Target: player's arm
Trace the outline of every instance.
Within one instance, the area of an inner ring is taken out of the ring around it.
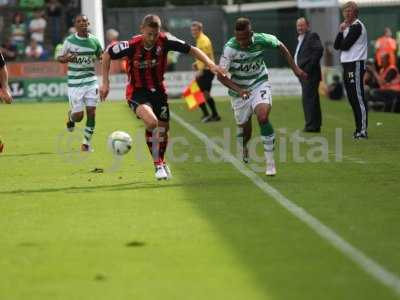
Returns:
[[[169,51],[176,51],[182,53],[189,54],[195,58],[201,61],[209,68],[211,72],[218,75],[219,74],[223,76],[225,75],[225,72],[218,66],[202,51],[198,48],[190,45],[181,40],[178,39],[172,36],[169,36],[167,42],[166,47],[168,52]]]
[[[223,85],[236,92],[244,99],[248,98],[250,94],[250,92],[245,89],[243,89],[233,81],[229,78],[227,76],[223,76],[219,74],[218,73],[217,78]],[[219,65],[224,71],[226,74],[229,70],[231,62],[229,51],[230,51],[229,48],[225,47],[222,56],[221,56]]]
[[[61,63],[67,63],[75,61],[77,54],[75,53],[71,53],[68,48],[67,42],[65,41],[61,50],[60,51],[58,56],[57,57],[57,61]]]
[[[8,84],[8,73],[3,56],[0,53],[0,85],[2,92],[0,96],[1,100],[5,101],[5,103],[9,104],[13,101],[12,97]]]
[[[101,62],[102,68],[101,66],[102,74],[102,84],[100,88],[100,97],[101,101],[104,101],[108,95],[110,86],[109,77],[111,62],[111,60],[120,59],[129,55],[132,53],[132,47],[128,41],[122,41],[112,46],[107,48],[104,52],[102,56]]]
[[[197,59],[203,62],[210,70],[212,72],[218,76],[226,76],[224,70],[217,65],[202,51],[198,48],[193,46],[192,45],[189,54],[191,55]]]
[[[296,76],[300,78],[301,79],[306,80],[308,77],[307,73],[306,73],[296,65],[292,56],[289,51],[286,47],[281,41],[278,47],[281,53],[285,58],[288,64]]]

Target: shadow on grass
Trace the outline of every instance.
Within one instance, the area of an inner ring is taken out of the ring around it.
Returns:
[[[13,154],[9,154],[5,153],[1,155],[0,154],[0,158],[5,157],[3,158],[10,157],[26,157],[33,156],[50,155],[54,155],[58,153],[50,152],[37,152],[35,153],[27,153]]]
[[[175,187],[180,187],[185,184],[172,184],[168,182],[162,183],[164,182],[159,183],[155,182],[154,183],[144,182],[132,182],[130,183],[125,183],[110,185],[81,186],[73,186],[57,188],[26,189],[21,189],[5,191],[0,192],[3,195],[33,194],[40,193],[73,192],[88,192],[111,191],[130,190],[153,189],[159,189]]]

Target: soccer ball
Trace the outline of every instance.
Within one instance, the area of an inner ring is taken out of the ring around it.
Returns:
[[[132,146],[132,139],[128,133],[121,131],[114,131],[108,138],[108,146],[111,152],[116,155],[123,155],[129,152]]]

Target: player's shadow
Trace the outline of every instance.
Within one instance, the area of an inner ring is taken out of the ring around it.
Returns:
[[[166,181],[164,185],[157,182],[153,183],[147,182],[131,182],[129,183],[124,183],[109,185],[83,186],[73,186],[58,188],[52,188],[30,189],[20,189],[5,191],[0,192],[3,195],[11,195],[43,193],[70,192],[69,193],[91,192],[106,191],[136,190],[157,189],[169,188],[174,187],[180,187],[186,184],[172,184]]]
[[[0,158],[5,157],[3,158],[10,157],[25,157],[34,156],[49,155],[53,155],[57,153],[51,152],[37,152],[35,153],[30,153],[12,154],[8,154],[0,155]]]

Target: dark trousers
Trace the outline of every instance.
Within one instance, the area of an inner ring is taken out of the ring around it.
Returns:
[[[356,62],[342,63],[343,69],[343,75],[347,96],[353,111],[354,118],[355,120],[356,132],[361,133],[366,133],[368,125],[368,108],[365,100],[364,93],[363,77],[365,72],[364,61],[354,61]]]
[[[317,76],[317,78],[311,78],[305,81],[301,80],[302,94],[302,100],[303,108],[305,119],[305,130],[319,130],[322,124],[322,120],[320,103],[320,99],[318,91],[320,80]]]

